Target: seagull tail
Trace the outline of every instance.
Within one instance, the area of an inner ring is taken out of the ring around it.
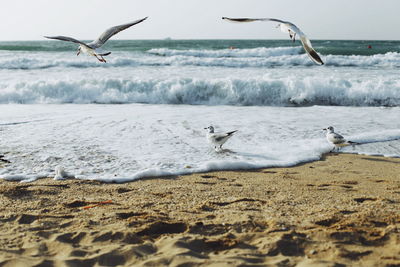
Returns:
[[[227,132],[228,137],[229,136],[233,134],[239,130],[234,130],[236,131]]]
[[[360,145],[361,143],[351,141],[347,141],[348,144],[351,145]]]

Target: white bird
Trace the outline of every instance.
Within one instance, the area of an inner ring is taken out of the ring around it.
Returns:
[[[297,26],[290,22],[272,18],[232,18],[222,17],[222,19],[228,20],[234,22],[242,22],[265,21],[270,21],[279,22],[278,26],[281,30],[282,32],[287,33],[288,33],[293,42],[295,42],[296,35],[298,35],[303,46],[303,47],[309,56],[316,64],[323,65],[324,63],[320,57],[315,50],[314,50],[310,41],[307,37]]]
[[[133,22],[115,26],[108,29],[95,40],[87,44],[83,42],[73,38],[64,36],[44,36],[45,38],[71,42],[79,44],[79,47],[77,53],[77,57],[81,52],[86,53],[97,58],[101,62],[106,62],[106,60],[102,57],[107,56],[112,52],[104,52],[99,49],[103,44],[113,36],[118,33],[126,29],[147,19],[147,17],[137,20]]]
[[[217,149],[219,146],[219,149],[222,149],[222,146],[237,130],[229,132],[223,133],[215,133],[214,131],[214,127],[212,126],[208,126],[210,127],[204,128],[204,129],[208,130],[207,135],[207,139],[209,143],[211,143],[214,147],[214,149]]]
[[[334,145],[334,149],[332,150],[333,152],[336,148],[339,149],[345,146],[354,145],[358,144],[358,143],[351,141],[347,141],[343,136],[339,134],[334,132],[334,128],[331,126],[328,127],[323,129],[324,131],[328,131],[326,133],[326,137],[328,142]]]

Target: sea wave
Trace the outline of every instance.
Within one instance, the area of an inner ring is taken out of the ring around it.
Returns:
[[[278,67],[315,66],[315,64],[310,60],[301,47],[279,47],[273,48],[237,49],[231,50],[227,49],[219,50],[196,50],[152,49],[144,53],[118,52],[111,55],[106,64],[101,64],[91,57],[74,57],[69,53],[63,52],[59,54],[47,53],[40,53],[32,54],[24,52],[14,54],[6,53],[1,53],[0,62],[0,70],[28,70],[56,68],[102,68],[156,66],[191,66],[214,67],[243,68],[249,67],[254,68],[271,68]],[[390,52],[385,54],[377,54],[369,56],[351,55],[352,56],[334,55],[321,55],[326,67],[333,67],[396,68],[400,67],[400,53],[394,52]]]
[[[54,81],[4,82],[0,84],[0,103],[105,103],[109,104],[116,103],[184,104],[225,105],[246,105],[265,106],[269,105],[286,106],[330,105],[351,106],[400,106],[400,80],[385,76],[372,78],[367,80],[355,78],[341,78],[336,76],[324,77],[295,76],[276,78],[265,75],[264,77],[254,78],[216,78],[212,79],[190,78],[144,79],[93,79]]]
[[[261,48],[247,49],[235,49],[207,50],[200,50],[194,49],[184,50],[170,49],[166,48],[150,49],[148,53],[160,56],[182,56],[199,57],[212,58],[231,57],[238,58],[261,57],[272,57],[288,55],[297,55],[302,53],[302,47],[283,47],[269,48],[259,47]]]

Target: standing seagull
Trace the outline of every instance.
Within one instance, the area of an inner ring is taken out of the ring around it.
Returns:
[[[204,129],[208,130],[207,135],[207,139],[213,146],[214,144],[214,149],[217,149],[219,146],[219,149],[222,149],[222,146],[237,130],[229,132],[223,133],[215,133],[214,131],[214,127],[212,126],[208,126],[210,127],[204,128]]]
[[[334,132],[334,128],[331,126],[328,127],[323,129],[324,131],[328,131],[326,133],[326,137],[329,143],[333,144],[334,146],[333,151],[337,148],[339,151],[340,147],[359,144],[358,143],[350,141],[345,140],[345,138],[341,135],[337,133]]]
[[[297,26],[290,22],[277,19],[269,18],[232,18],[222,17],[222,19],[224,19],[235,22],[242,22],[265,21],[270,21],[279,22],[278,26],[281,30],[281,31],[285,33],[289,33],[289,35],[293,42],[295,42],[296,35],[298,35],[299,36],[302,43],[303,47],[309,56],[316,64],[323,65],[324,63],[320,57],[317,53],[313,48],[310,41],[307,37]]]
[[[87,44],[73,38],[64,36],[54,36],[50,37],[48,36],[44,36],[45,38],[71,42],[79,44],[79,47],[77,52],[77,56],[82,52],[94,56],[101,62],[107,63],[103,56],[107,56],[111,54],[111,52],[104,52],[99,49],[103,44],[113,36],[118,33],[126,29],[147,19],[147,17],[130,23],[115,26],[108,29],[101,35],[95,40]]]

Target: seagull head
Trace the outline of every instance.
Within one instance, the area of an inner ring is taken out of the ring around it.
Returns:
[[[323,129],[325,131],[327,131],[331,133],[334,132],[334,128],[331,126],[328,127]]]
[[[208,130],[209,133],[214,133],[214,127],[212,126],[208,126],[210,127],[204,128],[204,129]]]

